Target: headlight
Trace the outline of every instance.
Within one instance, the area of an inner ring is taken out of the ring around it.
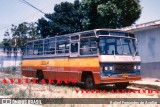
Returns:
[[[113,68],[114,67],[110,66],[110,70],[113,70]]]
[[[140,70],[141,68],[141,66],[139,65],[135,65],[134,68],[136,70]]]
[[[139,65],[138,64],[137,69],[141,69],[141,66]]]
[[[136,65],[135,67],[134,65],[134,69],[137,69]]]
[[[114,69],[114,67],[112,66],[103,66],[102,69],[102,71],[113,71]]]
[[[108,67],[105,67],[105,70],[108,70]]]

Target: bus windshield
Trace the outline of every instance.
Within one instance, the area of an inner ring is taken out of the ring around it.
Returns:
[[[100,37],[99,40],[100,38],[99,42],[99,46],[100,54],[103,55],[132,55],[136,53],[135,39],[128,38],[112,37]]]

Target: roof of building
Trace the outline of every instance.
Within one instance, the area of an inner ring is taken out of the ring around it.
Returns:
[[[151,29],[155,28],[160,27],[160,20],[155,20],[157,21],[146,22],[148,23],[137,24],[130,26],[122,28],[121,30],[127,31],[134,32],[145,30]]]

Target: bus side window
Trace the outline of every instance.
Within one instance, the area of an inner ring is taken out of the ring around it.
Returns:
[[[37,40],[39,41],[35,41],[34,44],[34,55],[43,55],[43,40]]]
[[[77,53],[78,51],[78,43],[71,43],[71,52],[73,53]]]
[[[29,55],[33,55],[33,42],[29,43],[26,45],[26,55],[28,56]]]
[[[80,55],[93,55],[97,54],[97,45],[96,40],[97,40],[94,32],[87,32],[89,33],[85,33],[81,34],[80,43]]]
[[[92,54],[97,54],[97,45],[96,41],[90,41],[91,49],[90,50]]]
[[[86,55],[90,54],[90,50],[89,52],[90,47],[88,46],[88,42],[84,42],[82,43],[81,44],[80,54],[82,55]]]
[[[61,36],[63,37],[56,37],[56,54],[59,55],[64,55],[69,53],[69,37],[65,36]]]

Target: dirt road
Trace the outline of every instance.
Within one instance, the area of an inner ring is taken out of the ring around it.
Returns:
[[[80,85],[64,85],[66,84],[61,85],[37,84],[4,84],[6,85],[0,84],[0,92],[1,98],[3,97],[14,98],[160,98],[160,93],[156,93],[155,89],[153,93],[148,93],[148,91],[144,92],[145,88],[141,88],[130,86],[126,89],[125,88],[124,93],[121,93],[121,89],[119,93],[117,93],[118,88],[117,90],[114,86],[103,86],[98,88],[94,91],[87,91],[80,87]],[[118,104],[109,104],[111,105],[105,104],[87,104],[89,105],[81,104],[62,104],[58,105],[54,104],[55,105],[20,105],[20,107],[41,107],[39,106],[48,107],[86,107],[84,106],[93,107],[109,107],[107,106],[114,107],[138,107],[144,107],[142,106],[148,107],[152,107],[152,106],[156,107],[160,107],[160,105],[154,104],[147,104],[143,105],[135,104],[122,104],[124,105]],[[2,82],[3,77],[7,79],[15,77],[18,78],[25,78],[21,76],[15,76],[1,75],[0,77]],[[4,105],[0,105],[0,107],[11,107],[8,105],[9,106]],[[137,91],[140,90],[140,92]]]

